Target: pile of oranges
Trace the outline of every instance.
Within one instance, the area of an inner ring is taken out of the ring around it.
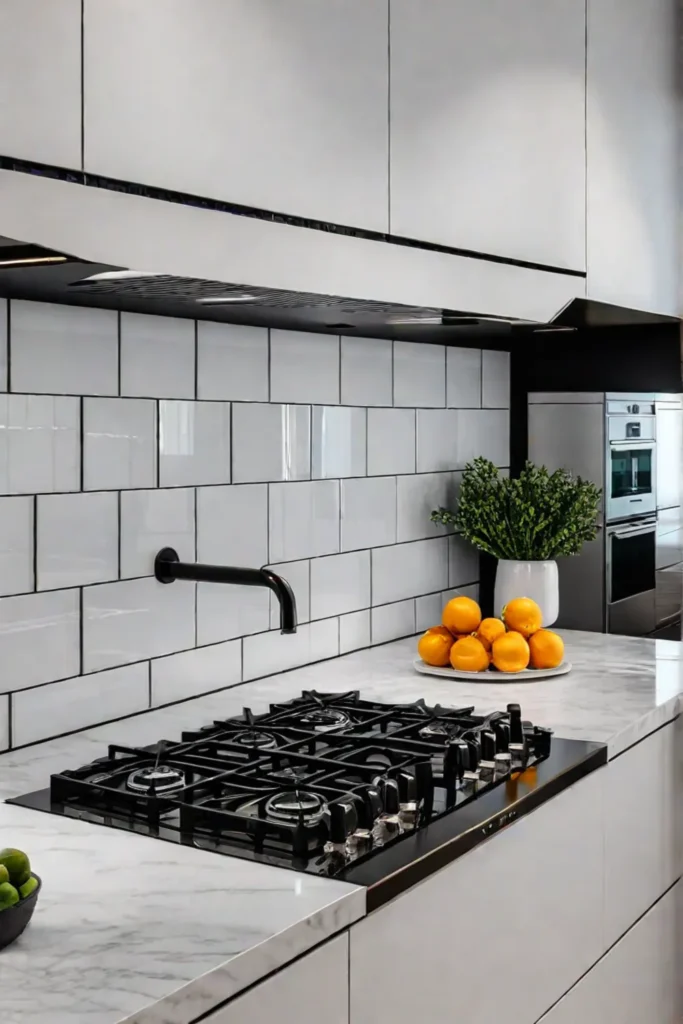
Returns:
[[[558,634],[542,627],[542,612],[537,603],[526,597],[515,598],[506,605],[500,618],[482,618],[480,607],[473,599],[459,595],[448,602],[443,611],[442,624],[428,629],[418,642],[418,654],[427,665],[442,667],[450,666],[459,671],[480,672],[492,667],[502,672],[511,673],[522,671],[528,668],[539,669],[554,668],[561,664],[564,654],[564,643]]]

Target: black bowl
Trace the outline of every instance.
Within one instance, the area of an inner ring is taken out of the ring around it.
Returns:
[[[41,879],[35,874],[38,884],[37,888],[28,896],[10,908],[0,911],[0,950],[10,945],[21,935],[29,923],[33,914],[42,885]]]

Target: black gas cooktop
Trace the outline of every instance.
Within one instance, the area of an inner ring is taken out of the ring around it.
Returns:
[[[161,741],[148,749],[111,745],[106,755],[90,764],[51,776],[50,788],[23,796],[10,802],[247,859],[338,878],[369,887],[368,906],[375,907],[436,870],[606,762],[605,745],[553,738],[550,730],[523,721],[519,705],[508,704],[506,711],[483,716],[474,714],[474,707],[454,709],[424,704],[392,705],[361,700],[358,692],[327,694],[310,691],[289,702],[271,705],[269,713],[254,717],[248,708],[242,715],[182,734],[181,741]]]

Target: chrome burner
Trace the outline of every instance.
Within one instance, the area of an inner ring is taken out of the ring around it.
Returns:
[[[289,781],[295,784],[300,783],[310,774],[309,769],[305,766],[292,766],[286,767],[278,771],[272,773],[272,777]]]
[[[185,773],[181,770],[168,765],[161,764],[142,768],[132,772],[126,780],[127,787],[134,792],[157,795],[168,795],[181,789],[185,786]]]
[[[292,790],[278,793],[272,796],[266,803],[265,810],[266,815],[274,819],[291,823],[297,823],[302,817],[306,824],[313,824],[320,820],[328,807],[322,797],[312,792]]]
[[[419,735],[422,739],[429,740],[441,740],[446,741],[452,734],[455,730],[455,725],[435,720],[422,727],[419,731]]]
[[[272,734],[254,729],[245,729],[237,732],[230,737],[230,742],[243,746],[267,749],[275,747],[277,743],[276,739]]]
[[[302,712],[297,718],[297,723],[303,727],[310,728],[318,732],[323,732],[341,728],[348,726],[351,722],[350,716],[343,711],[332,707],[321,707]]]

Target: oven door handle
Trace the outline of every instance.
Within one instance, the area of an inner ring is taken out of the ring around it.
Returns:
[[[653,524],[636,528],[622,529],[614,529],[609,531],[609,535],[618,539],[622,539],[631,537],[635,537],[656,532],[656,523]]]

